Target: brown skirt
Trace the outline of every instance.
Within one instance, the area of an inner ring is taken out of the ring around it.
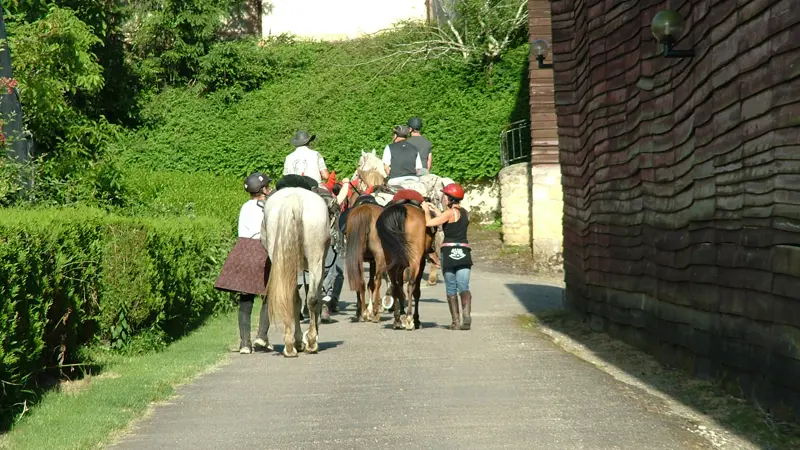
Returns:
[[[216,281],[215,288],[219,290],[238,293],[258,295],[265,295],[267,282],[269,274],[269,263],[266,251],[259,240],[240,237],[228,256]]]

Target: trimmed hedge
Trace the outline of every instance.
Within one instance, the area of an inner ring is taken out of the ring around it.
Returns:
[[[493,67],[491,73],[477,73],[469,68],[435,62],[410,64],[396,71],[403,57],[387,58],[387,40],[403,38],[400,31],[382,36],[338,43],[272,43],[269,51],[276,56],[283,52],[303,61],[302,65],[264,83],[260,88],[250,91],[237,87],[239,82],[231,82],[232,88],[209,93],[198,88],[172,88],[152,98],[143,111],[145,126],[118,144],[128,166],[156,170],[198,171],[242,177],[256,169],[274,176],[282,173],[284,157],[292,150],[289,139],[297,129],[306,129],[318,136],[314,146],[322,152],[329,168],[341,174],[352,174],[361,151],[375,149],[380,152],[392,140],[391,128],[416,114],[424,120],[423,132],[433,143],[433,172],[462,181],[470,181],[496,176],[500,168],[499,131],[513,120],[529,118],[527,70],[528,44],[510,50],[505,59]],[[239,56],[248,44],[255,53],[265,51],[247,42],[235,44]]]
[[[185,334],[213,313],[230,307],[230,295],[213,289],[214,281],[233,242],[229,224],[212,219],[177,219],[163,220],[127,218],[108,215],[94,208],[35,210],[0,209],[0,367],[0,377],[4,391],[0,405],[0,416],[8,418],[21,408],[20,402],[35,400],[41,375],[70,362],[79,361],[79,347],[89,344],[102,344],[117,348],[128,348],[139,339],[147,340],[150,346],[161,344]]]

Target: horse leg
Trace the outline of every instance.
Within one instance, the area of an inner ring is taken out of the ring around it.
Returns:
[[[390,281],[392,292],[394,299],[393,307],[394,315],[393,329],[402,329],[403,327],[404,316],[401,316],[400,308],[400,304],[404,295],[403,290],[403,274],[402,269],[393,269],[389,275],[391,279]]]
[[[377,262],[376,275],[374,278],[374,282],[372,287],[373,317],[373,322],[380,322],[380,318],[382,307],[382,302],[380,296],[381,281],[381,277],[385,271],[385,266],[382,260]]]
[[[295,341],[292,335],[293,333],[293,323],[296,330],[299,330],[300,326],[300,318],[299,313],[301,304],[299,290],[295,292],[294,308],[292,308],[293,314],[284,317],[284,342],[285,346],[283,351],[284,357],[297,357],[297,350],[295,346]]]
[[[415,329],[421,329],[421,323],[419,317],[419,303],[421,295],[421,282],[423,275],[426,262],[425,258],[421,258],[420,267],[418,271],[416,280],[414,282],[413,296],[413,300],[415,304],[414,309],[414,321]]]
[[[307,333],[307,342],[306,353],[317,353],[319,350],[318,336],[319,328],[319,319],[321,315],[322,305],[321,296],[323,268],[325,258],[324,251],[317,259],[312,256],[311,261],[318,261],[309,269],[310,281],[310,295],[307,301],[310,315],[309,326]]]
[[[369,300],[372,295],[368,295],[367,288],[371,291],[374,287],[374,273],[375,265],[374,261],[369,261],[369,281],[367,285],[362,282],[360,286],[360,290],[362,301],[360,315],[360,321],[364,322],[370,320],[370,314],[369,312],[371,304]]]
[[[422,273],[418,272],[420,268],[419,263],[415,264],[411,259],[411,265],[408,269],[408,275],[409,273],[407,288],[408,310],[407,308],[406,317],[405,328],[410,331],[416,328],[416,323],[418,320],[418,303],[414,301],[415,297],[414,295],[418,287],[417,281],[421,278]]]
[[[380,304],[376,304],[375,299],[376,277],[376,261],[370,261],[369,274],[369,280],[367,286],[367,290],[365,294],[365,298],[369,299],[369,302],[365,308],[364,313],[366,320],[374,322],[380,311]]]
[[[303,334],[301,326],[300,316],[298,314],[296,317],[294,333],[293,332],[294,345],[297,352],[304,352],[306,346],[304,343]],[[295,297],[295,304],[298,311],[303,306],[303,301],[299,294]],[[313,314],[309,320],[313,320],[314,317]],[[308,296],[305,297],[308,299]]]

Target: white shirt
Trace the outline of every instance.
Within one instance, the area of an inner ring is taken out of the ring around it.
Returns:
[[[322,181],[320,172],[327,169],[324,159],[318,152],[305,146],[300,146],[287,156],[285,160],[283,175],[295,174],[298,175],[304,175],[314,179],[318,182]]]
[[[258,205],[258,200],[253,199],[246,202],[241,209],[238,224],[238,236],[242,238],[260,239],[260,233],[262,224],[264,217],[264,212],[262,207]]]

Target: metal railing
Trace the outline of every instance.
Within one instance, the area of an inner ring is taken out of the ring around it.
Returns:
[[[531,134],[529,121],[525,120],[521,120],[512,123],[506,126],[500,133],[500,146],[501,166],[505,167],[513,164],[530,161],[531,147]]]

